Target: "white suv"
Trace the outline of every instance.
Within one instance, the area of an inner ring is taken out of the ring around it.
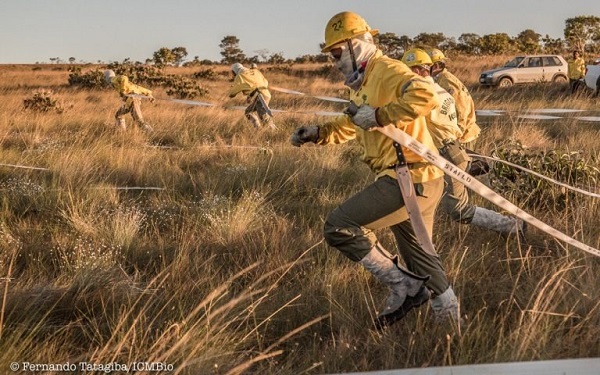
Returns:
[[[559,55],[527,55],[525,56],[518,56],[513,59],[500,68],[484,71],[480,76],[479,81],[481,85],[504,87],[509,87],[514,84],[544,82],[551,82],[564,84],[568,81],[567,77],[568,65],[564,58]]]
[[[588,65],[587,72],[585,78],[586,85],[593,90],[595,96],[600,96],[600,64]]]

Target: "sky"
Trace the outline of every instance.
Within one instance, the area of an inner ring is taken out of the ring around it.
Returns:
[[[278,0],[5,0],[0,0],[0,64],[47,62],[57,57],[64,61],[73,56],[77,62],[104,62],[121,61],[129,57],[132,61],[144,61],[160,48],[186,47],[188,53],[187,61],[196,57],[217,61],[221,59],[219,44],[226,35],[234,35],[240,40],[239,46],[247,56],[260,56],[260,51],[267,51],[267,55],[281,53],[286,59],[319,52],[319,43],[323,42],[325,25],[334,14],[343,11],[353,11],[363,16],[371,27],[386,32],[413,37],[423,32],[431,33],[442,32],[445,36],[458,38],[462,33],[475,33],[481,36],[501,32],[516,36],[525,29],[532,29],[543,36],[547,34],[554,38],[562,38],[566,19],[582,15],[600,16],[600,0],[433,0],[427,1],[385,0],[300,0],[294,1]]]

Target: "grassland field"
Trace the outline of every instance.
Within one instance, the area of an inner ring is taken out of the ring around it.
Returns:
[[[461,331],[436,323],[426,304],[383,333],[370,328],[387,291],[381,284],[322,240],[322,226],[326,214],[375,178],[359,160],[360,150],[355,143],[324,147],[313,145],[293,148],[288,140],[295,127],[319,123],[324,117],[290,112],[274,114],[278,130],[253,128],[240,111],[222,107],[246,105],[243,97],[228,99],[229,76],[225,73],[213,80],[199,81],[210,94],[197,100],[215,103],[211,108],[161,101],[142,103],[143,114],[155,131],[147,135],[130,123],[126,131],[116,131],[113,116],[121,103],[115,90],[87,90],[69,86],[67,65],[0,65],[0,351],[0,373],[8,373],[11,362],[97,364],[146,362],[173,366],[162,373],[189,374],[320,374],[416,367],[600,356],[600,260],[530,227],[526,242],[455,223],[439,213],[433,238],[459,299],[466,322]],[[478,87],[478,73],[503,63],[507,57],[456,57],[448,66],[471,90],[477,109],[503,109],[507,115],[477,119],[482,131],[477,151],[489,155],[508,141],[518,141],[530,152],[578,152],[595,168],[600,157],[600,129],[598,123],[581,121],[567,113],[558,120],[520,119],[517,114],[546,107],[600,111],[598,100],[585,95],[568,95],[568,87],[543,83],[500,90]],[[595,248],[600,247],[599,199],[565,192],[549,186],[543,201],[531,199],[524,190],[501,190],[504,196],[548,224]],[[317,95],[344,97],[348,94],[336,73],[318,74],[320,65],[296,65],[285,69],[260,65],[271,85]],[[272,108],[293,111],[342,111],[344,105],[273,91]],[[65,109],[63,113],[24,111],[23,101],[39,89],[52,90]],[[382,230],[376,234],[388,249],[396,249],[391,233]],[[166,72],[190,76],[201,68],[170,68]],[[599,193],[600,185],[594,180],[584,188]],[[162,88],[155,88],[155,98],[169,99]],[[491,204],[474,195],[473,202],[492,209]],[[228,66],[212,66],[218,72],[227,72]]]

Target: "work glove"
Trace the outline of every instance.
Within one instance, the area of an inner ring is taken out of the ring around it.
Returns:
[[[376,113],[377,109],[365,104],[358,106],[352,101],[349,106],[345,111],[351,118],[351,120],[354,124],[367,131],[377,127],[382,126],[377,122]]]
[[[376,114],[377,108],[374,108],[368,105],[361,105],[357,110],[355,115],[351,116],[351,119],[354,124],[367,131],[377,127],[381,126],[377,121]]]
[[[291,145],[298,147],[305,143],[310,142],[316,143],[318,139],[319,135],[319,126],[309,126],[307,127],[300,127],[295,130],[290,139]]]

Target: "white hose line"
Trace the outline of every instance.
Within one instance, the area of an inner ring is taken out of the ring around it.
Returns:
[[[548,181],[552,183],[563,187],[567,189],[572,190],[591,197],[600,198],[600,194],[593,193],[585,190],[580,189],[558,181],[516,164],[497,158],[483,155],[479,154],[474,154],[468,153],[468,155],[474,158],[486,159],[505,164]]]
[[[112,186],[108,186],[106,187],[89,187],[86,189],[99,190],[160,190],[158,191],[166,190],[165,188],[157,187],[128,187],[122,186],[124,187]]]
[[[533,109],[524,111],[531,114],[520,114],[516,116],[521,119],[542,120],[550,120],[563,119],[563,117],[538,114],[534,113],[566,113],[581,112],[586,110],[568,109]],[[219,107],[227,109],[240,110],[245,110],[246,106],[219,106],[213,103],[190,100],[178,99],[154,98],[157,100],[181,104],[205,107]],[[311,97],[326,101],[342,103],[348,103],[348,100],[334,97],[311,95],[293,90],[270,86],[269,89],[275,91],[295,95]],[[311,115],[324,116],[336,116],[340,114],[339,112],[327,111],[293,111],[270,108],[271,112],[276,113],[287,113]],[[504,115],[509,111],[503,110],[476,110],[476,116],[500,116]],[[600,122],[600,117],[592,116],[582,116],[580,117],[570,117],[573,119],[596,122]],[[147,96],[137,94],[133,94],[129,97],[135,97],[143,99],[151,99]]]
[[[550,235],[562,241],[596,256],[600,256],[600,250],[594,248],[588,245],[582,243],[570,237],[527,213],[480,182],[475,178],[440,156],[434,153],[419,142],[401,130],[392,125],[382,127],[376,127],[375,129],[388,137],[413,151],[444,171],[448,175],[464,184],[464,185],[492,203]]]
[[[326,101],[336,102],[341,103],[349,103],[349,100],[334,97],[324,96],[311,95],[307,94],[297,91],[273,86],[269,86],[268,89],[274,91],[301,96],[311,97]]]
[[[600,122],[600,116],[583,116],[579,117],[575,117],[579,120],[585,121]]]
[[[38,167],[25,166],[21,165],[5,164],[1,164],[0,162],[0,166],[4,166],[7,167],[24,169],[39,170],[48,171],[51,169]]]

